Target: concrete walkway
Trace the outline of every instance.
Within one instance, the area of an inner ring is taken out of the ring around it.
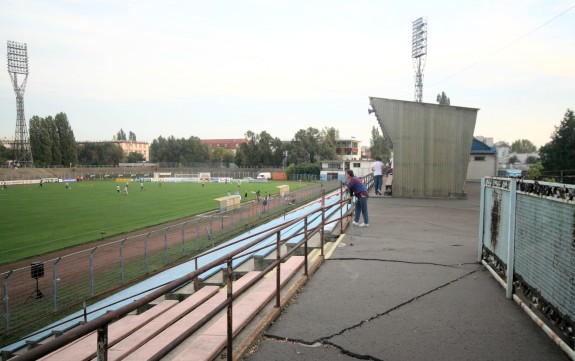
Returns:
[[[568,360],[568,358],[512,300],[506,299],[504,290],[482,265],[476,263],[479,214],[479,183],[467,183],[468,200],[402,199],[372,195],[369,200],[370,228],[349,227],[339,246],[307,283],[296,298],[267,331],[256,349],[246,359],[251,361],[288,360],[380,360],[392,361],[445,360],[518,360],[525,361]]]

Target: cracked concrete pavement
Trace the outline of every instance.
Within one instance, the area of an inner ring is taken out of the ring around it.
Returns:
[[[410,360],[535,360],[540,361],[569,360],[566,356],[513,301],[506,299],[504,290],[476,260],[479,217],[479,183],[467,183],[467,200],[407,199],[373,196],[369,200],[370,228],[350,227],[337,249],[300,291],[294,300],[268,329],[255,350],[244,359],[251,361],[268,360],[383,360],[389,361]]]

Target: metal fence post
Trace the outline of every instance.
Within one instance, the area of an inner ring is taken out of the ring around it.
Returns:
[[[145,274],[148,274],[148,249],[149,237],[151,232],[148,232],[145,237],[144,246],[144,260]]]
[[[510,195],[509,216],[508,239],[508,248],[507,271],[507,281],[506,296],[508,299],[512,299],[513,289],[514,263],[514,254],[515,246],[514,248],[515,234],[516,207],[517,187],[517,180],[513,179],[510,182]]]
[[[124,280],[124,244],[126,240],[127,239],[123,239],[120,243],[120,284],[123,284]]]
[[[93,248],[90,253],[90,296],[93,296],[94,294],[94,254],[98,247],[97,246]]]
[[[481,264],[482,258],[483,249],[484,233],[484,220],[485,204],[484,206],[485,198],[485,177],[482,177],[481,180],[480,204],[479,232],[478,239],[477,258],[477,262]]]
[[[164,229],[164,265],[168,263],[168,233],[170,226],[168,226],[168,227]]]
[[[9,296],[9,282],[8,278],[9,278],[13,271],[12,269],[5,274],[3,281],[3,289],[4,295],[3,299],[4,311],[4,326],[5,334],[7,335],[9,330],[10,324],[10,319]]]
[[[184,222],[182,225],[181,235],[182,237],[182,256],[185,256],[185,227],[187,222]]]
[[[57,273],[57,268],[58,264],[62,258],[62,257],[57,258],[53,263],[52,270],[52,285],[53,291],[52,295],[53,311],[57,311],[58,309],[58,299],[59,279]]]

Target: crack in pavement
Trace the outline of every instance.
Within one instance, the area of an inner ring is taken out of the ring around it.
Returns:
[[[341,258],[331,258],[324,260],[327,261],[354,260],[365,261],[375,261],[382,262],[399,263],[403,263],[417,265],[432,265],[451,268],[460,268],[460,266],[468,264],[478,264],[476,263],[459,263],[455,265],[449,265],[430,262],[415,262],[389,259],[371,258],[346,257]]]
[[[293,344],[297,344],[306,347],[322,347],[328,346],[336,349],[340,351],[341,353],[357,359],[363,360],[380,361],[384,361],[383,359],[377,358],[370,355],[357,354],[351,351],[347,350],[340,346],[327,340],[320,342],[319,341],[310,343],[304,340],[294,339],[272,335],[265,334],[263,337],[264,339],[273,341],[282,342],[288,342]]]
[[[381,313],[375,315],[352,326],[345,328],[338,332],[328,336],[321,337],[311,342],[303,340],[288,338],[265,333],[263,337],[267,339],[271,339],[300,344],[309,347],[318,347],[324,345],[328,345],[337,348],[343,353],[352,357],[364,360],[384,361],[383,360],[369,355],[360,355],[347,350],[331,341],[330,339],[362,326],[363,325],[388,314],[423,297],[443,288],[451,284],[459,281],[481,270],[480,267],[479,269],[471,271],[457,278],[419,295],[416,296]],[[431,264],[440,266],[453,267],[444,265],[431,263]],[[370,261],[374,259],[366,259]],[[413,262],[405,262],[409,264]]]

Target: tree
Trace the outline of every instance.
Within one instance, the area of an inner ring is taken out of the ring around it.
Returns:
[[[14,149],[10,149],[5,147],[4,145],[0,144],[0,163],[4,164],[5,162],[9,160],[13,160],[15,157],[14,153]]]
[[[63,112],[56,114],[54,120],[57,130],[60,142],[60,150],[62,157],[62,165],[68,166],[70,164],[74,164],[78,162],[78,153],[77,146],[73,131],[68,121],[67,115]]]
[[[437,95],[437,102],[441,105],[445,105],[449,106],[450,104],[450,98],[446,96],[445,92],[441,92],[443,93]]]
[[[110,143],[84,143],[79,147],[78,156],[80,164],[93,165],[117,165],[123,160],[123,150],[118,144]]]
[[[52,157],[51,165],[52,164],[58,165],[62,164],[62,152],[60,148],[60,138],[56,124],[54,119],[50,115],[46,120],[51,141]]]
[[[137,141],[136,138],[135,132],[134,134],[131,130],[129,133],[128,140],[135,142]]]
[[[253,166],[257,167],[264,166],[280,166],[282,162],[284,149],[283,144],[279,138],[273,138],[270,134],[265,131],[257,134],[250,130],[245,133],[246,143],[241,143],[236,151],[235,159],[235,163],[240,166]]]
[[[297,164],[304,163],[315,163],[319,152],[319,145],[320,131],[312,127],[305,129],[300,129],[294,136],[292,141],[293,145],[292,151],[289,156],[289,164],[293,163]]]
[[[532,180],[537,180],[541,176],[541,172],[543,168],[543,166],[541,162],[536,162],[529,167],[526,178]]]
[[[174,162],[178,163],[195,162],[206,162],[210,161],[210,150],[208,144],[202,144],[200,139],[198,137],[192,136],[187,139],[183,138],[177,139],[173,136],[166,138],[160,137],[153,141],[150,147],[150,156],[152,161],[157,162]]]
[[[339,138],[339,132],[336,128],[332,127],[326,127],[321,130],[320,136],[319,147],[319,152],[318,156],[320,160],[334,160],[338,159],[337,148],[337,141]]]
[[[211,158],[213,162],[219,162],[230,163],[234,161],[234,153],[230,150],[222,147],[218,147],[212,151]]]
[[[528,156],[525,161],[526,164],[533,164],[537,163],[539,159],[537,157],[533,156]]]
[[[510,157],[508,161],[509,164],[514,164],[518,162],[519,160],[517,156],[514,155]]]
[[[390,150],[386,146],[384,137],[379,133],[379,129],[374,126],[372,127],[370,145],[372,157],[374,158],[378,156],[385,161],[389,159],[391,154]]]
[[[537,150],[535,145],[530,141],[526,139],[519,139],[515,141],[514,141],[511,146],[511,150],[512,152],[521,153],[532,153],[536,151]]]
[[[121,141],[127,140],[126,135],[122,128],[117,132],[116,139],[116,140]]]
[[[541,161],[546,171],[557,170],[564,170],[575,169],[575,115],[573,111],[568,109],[565,114],[563,119],[558,127],[555,127],[555,130],[551,137],[551,141],[540,148],[539,153]]]
[[[136,163],[140,162],[145,161],[144,155],[138,152],[131,152],[127,155],[126,160],[126,162],[129,163]]]
[[[38,116],[34,116],[30,119],[29,126],[30,145],[33,156],[34,163],[39,166],[45,166],[53,164],[52,161],[52,140],[50,136],[46,120]]]

